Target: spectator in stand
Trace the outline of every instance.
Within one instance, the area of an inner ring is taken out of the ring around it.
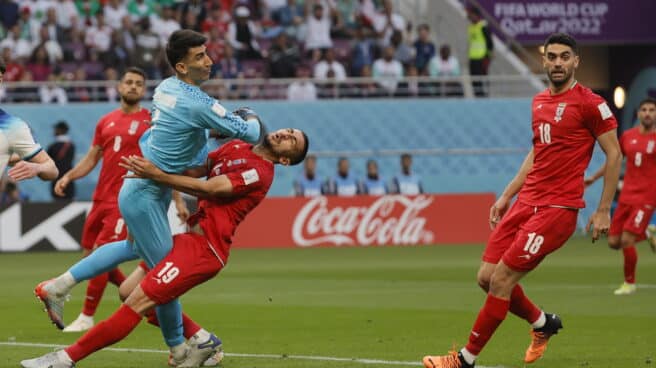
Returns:
[[[328,195],[351,196],[359,194],[357,182],[353,176],[349,174],[349,160],[345,157],[338,158],[337,173],[334,177],[328,179],[325,185],[323,192]]]
[[[209,31],[209,35],[208,40],[206,44],[206,52],[210,58],[213,62],[211,73],[211,78],[216,77],[219,70],[219,64],[224,57],[224,52],[226,43],[224,37],[223,39],[222,34],[218,27],[212,27]]]
[[[434,77],[454,77],[460,75],[460,67],[459,62],[455,56],[451,54],[450,46],[445,44],[440,49],[439,56],[436,56],[430,61],[429,68],[430,75]],[[462,96],[463,92],[461,83],[458,81],[450,81],[446,82],[435,84],[438,89],[437,93],[442,96]]]
[[[390,192],[393,193],[408,195],[415,195],[424,193],[420,177],[412,173],[412,156],[407,153],[401,155],[401,173],[393,178],[390,188]]]
[[[183,2],[179,9],[180,9],[181,18],[183,21],[180,28],[187,29],[193,29],[199,32],[200,26],[203,23],[207,16],[207,11],[206,7],[204,3],[209,3],[208,1],[198,0],[189,0]]]
[[[27,40],[33,44],[38,42],[39,34],[39,30],[42,24],[42,22],[35,17],[32,17],[30,7],[24,4],[19,14],[19,19],[17,24],[20,26],[20,31],[21,37]]]
[[[232,21],[229,10],[224,8],[218,4],[216,4],[211,10],[208,17],[205,19],[201,25],[201,31],[206,34],[210,34],[215,28],[221,36],[222,39],[224,34],[227,34],[229,25]]]
[[[418,39],[414,42],[415,54],[415,66],[420,75],[428,75],[428,64],[435,55],[436,51],[434,43],[430,39],[430,28],[428,24],[422,24],[417,27]]]
[[[310,69],[307,65],[302,65],[297,68],[296,73],[297,79],[289,85],[287,92],[287,99],[291,101],[312,101],[316,100],[318,95],[316,86],[310,79]]]
[[[272,13],[272,19],[281,26],[288,35],[294,39],[298,39],[299,33],[299,29],[302,25],[304,21],[304,7],[299,4],[298,5],[296,0],[287,0],[286,4]]]
[[[120,30],[122,35],[123,41],[124,44],[129,53],[133,53],[136,47],[135,36],[137,31],[131,17],[129,15],[122,18],[122,26]]]
[[[0,0],[0,26],[4,27],[4,29],[10,29],[16,24],[18,17],[19,11],[19,7],[17,3],[13,1],[9,0]]]
[[[105,16],[105,21],[112,29],[116,30],[121,28],[122,24],[122,20],[124,17],[129,15],[126,6],[122,0],[108,0],[104,7],[103,11]]]
[[[357,14],[357,21],[367,29],[373,29],[374,24],[375,20],[378,15],[375,4],[373,0],[358,0],[359,2]]]
[[[223,58],[218,62],[218,76],[223,79],[234,79],[243,78],[242,68],[240,62],[235,56],[232,48],[228,42],[224,46]]]
[[[77,85],[79,86],[70,87],[68,91],[69,101],[76,102],[88,102],[92,100],[92,92],[90,88],[85,86],[81,86]],[[77,81],[87,81],[87,74],[86,70],[82,67],[78,67],[72,74],[69,74],[67,78],[73,78],[70,80]]]
[[[113,30],[111,38],[111,42],[109,50],[105,55],[102,61],[105,68],[111,67],[117,69],[120,74],[130,65],[133,56],[132,55],[125,45],[125,40],[121,31],[119,30]]]
[[[98,0],[75,0],[75,3],[81,24],[79,25],[85,27],[90,27],[95,23],[97,14],[102,12],[102,6]]]
[[[52,70],[52,66],[50,65],[47,52],[45,47],[42,43],[34,49],[30,58],[30,62],[27,64],[27,68],[31,73],[33,80],[38,82],[42,81],[46,81]]]
[[[112,103],[120,101],[119,100],[118,92],[114,84],[104,87],[104,96],[103,101]],[[119,74],[117,70],[111,67],[107,67],[104,72],[104,79],[108,81],[118,81]],[[123,73],[121,71],[121,76]]]
[[[394,55],[394,59],[399,61],[405,66],[409,66],[410,64],[414,64],[415,58],[415,50],[410,46],[404,42],[403,35],[402,31],[395,30],[392,35],[390,40],[390,44],[395,50]]]
[[[20,25],[16,23],[10,30],[9,34],[5,39],[0,42],[0,49],[9,48],[12,52],[11,57],[16,60],[25,60],[29,58],[32,52],[32,46],[27,38],[22,38],[21,35]]]
[[[172,33],[181,28],[180,24],[175,18],[175,12],[172,6],[161,7],[161,17],[156,15],[151,17],[152,27],[153,32],[160,36],[160,45],[166,45],[169,37]]]
[[[56,11],[54,7],[47,9],[46,14],[45,20],[42,25],[42,28],[45,28],[50,40],[54,40],[60,44],[65,40],[65,29],[57,23],[57,15]],[[43,40],[42,35],[43,31],[41,29],[40,34],[41,38],[40,39],[41,43]]]
[[[87,49],[84,43],[84,34],[83,30],[74,27],[69,31],[70,36],[70,40],[62,45],[64,57],[65,62],[83,63],[87,58]]]
[[[347,75],[344,66],[335,59],[334,49],[330,48],[325,50],[323,59],[315,65],[314,70],[314,78],[321,80],[328,79],[328,74],[332,71],[334,79],[338,81],[342,81],[346,80]]]
[[[32,87],[18,87],[13,89],[10,97],[12,102],[38,102],[37,92],[36,88]],[[28,67],[22,75],[20,82],[34,83],[33,76],[31,72]]]
[[[331,21],[328,9],[324,9],[324,6],[320,3],[315,3],[312,7],[312,14],[307,17],[305,25],[305,49],[313,62],[318,61],[323,51],[332,48],[333,44],[330,34],[331,26]]]
[[[5,61],[5,65],[6,69],[2,77],[4,82],[12,82],[20,80],[25,69],[24,64],[17,62],[12,58],[11,53],[11,49],[8,47],[1,48],[1,59]]]
[[[65,195],[62,197],[54,194],[54,186],[57,180],[59,179],[72,168],[72,164],[75,154],[75,146],[68,135],[69,127],[67,123],[62,120],[57,123],[54,127],[55,142],[48,146],[47,151],[48,155],[53,159],[59,171],[58,179],[51,182],[51,194],[54,200],[72,200],[75,193],[75,186],[72,181],[65,190]]]
[[[63,57],[63,52],[62,48],[58,42],[50,37],[50,33],[48,32],[48,28],[45,26],[41,28],[40,35],[40,42],[36,47],[42,46],[45,48],[48,58],[50,64],[55,64],[62,61]]]
[[[60,105],[68,104],[68,100],[66,92],[57,82],[63,80],[63,76],[61,75],[61,71],[57,66],[51,75],[48,76],[48,80],[50,83],[45,84],[41,84],[39,88],[39,95],[41,103],[45,104],[52,103],[56,103]]]
[[[0,193],[0,208],[6,208],[16,203],[24,203],[29,201],[29,196],[19,190],[17,183],[12,180],[10,180],[5,183],[3,190]]]
[[[469,40],[469,71],[472,76],[483,76],[488,75],[489,65],[493,55],[493,43],[490,31],[485,20],[482,17],[480,10],[474,6],[467,7],[467,14],[468,18],[471,23],[468,28]],[[486,84],[479,80],[473,80],[472,84],[476,97],[483,97],[487,96],[487,89]]]
[[[301,54],[296,44],[290,42],[286,33],[282,30],[275,39],[268,53],[269,69],[269,76],[272,78],[294,78],[296,71],[301,59]]]
[[[127,10],[133,22],[137,22],[146,17],[150,17],[156,13],[156,2],[153,0],[129,0],[127,4]]]
[[[378,165],[376,161],[371,159],[366,162],[366,171],[367,173],[364,179],[359,182],[359,193],[364,194],[378,196],[387,194],[387,188],[384,180],[379,175]]]
[[[78,25],[78,14],[76,6],[72,0],[57,0],[57,2],[55,5],[57,24],[61,27],[67,32],[70,32],[70,30]]]
[[[397,13],[393,12],[392,0],[384,0],[383,5],[383,12],[377,15],[374,20],[374,29],[381,45],[386,46],[390,44],[390,40],[393,33],[396,30],[403,32],[406,27],[405,19]]]
[[[358,86],[357,90],[356,97],[379,97],[382,95],[379,87],[374,83],[367,82]],[[361,71],[361,77],[366,78],[371,78],[373,77],[372,73],[372,69],[370,65],[365,65]]]
[[[140,31],[137,35],[135,41],[135,59],[133,64],[145,71],[149,79],[161,79],[161,74],[159,67],[160,58],[162,51],[162,47],[159,36],[151,30],[151,24],[149,18],[142,18],[139,23]]]
[[[332,0],[334,8],[333,15],[334,20],[331,33],[336,37],[347,38],[352,38],[354,31],[358,26],[357,15],[358,14],[359,0],[340,0],[338,1]]]
[[[374,56],[376,52],[376,44],[370,39],[365,37],[365,33],[364,26],[360,25],[355,30],[355,38],[353,42],[354,43],[351,51],[351,76],[362,76],[362,71],[363,67],[372,65],[374,61]]]
[[[250,19],[251,13],[248,7],[244,6],[238,6],[235,10],[235,20],[229,25],[228,36],[229,43],[236,52],[236,55],[239,60],[250,59],[261,59],[262,57],[259,44],[256,39],[259,35],[259,27]]]
[[[386,46],[383,50],[382,58],[376,60],[373,65],[372,70],[373,78],[377,80],[379,85],[389,94],[392,95],[397,91],[398,80],[403,78],[404,74],[403,64],[394,58],[395,49],[391,46]]]
[[[316,167],[317,157],[311,154],[306,156],[304,163],[304,170],[294,182],[294,195],[300,197],[315,197],[323,194],[323,185],[320,178],[316,175]]]
[[[103,56],[110,49],[112,29],[105,22],[104,14],[102,12],[98,12],[95,17],[96,20],[96,24],[87,29],[85,39],[85,45],[98,54],[98,56]]]

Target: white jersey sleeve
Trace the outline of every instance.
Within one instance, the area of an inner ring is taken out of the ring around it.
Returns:
[[[18,118],[9,128],[7,132],[8,136],[9,148],[10,153],[15,153],[20,156],[24,160],[29,160],[41,151],[42,147],[34,139],[28,124]]]

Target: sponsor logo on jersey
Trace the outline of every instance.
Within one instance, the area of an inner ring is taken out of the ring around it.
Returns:
[[[245,185],[249,185],[258,181],[259,181],[259,176],[256,170],[255,169],[251,169],[241,173]]]

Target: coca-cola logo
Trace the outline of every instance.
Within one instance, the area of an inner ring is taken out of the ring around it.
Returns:
[[[400,195],[382,196],[368,206],[349,206],[328,208],[328,197],[316,197],[306,203],[298,213],[294,221],[292,229],[292,237],[297,246],[308,247],[320,244],[351,245],[378,245],[395,244],[399,245],[420,244],[428,244],[433,242],[434,236],[432,232],[425,230],[427,218],[419,216],[421,211],[432,203],[433,198],[426,196],[407,197]]]

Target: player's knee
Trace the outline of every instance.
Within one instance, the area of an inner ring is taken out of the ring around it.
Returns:
[[[622,236],[620,242],[620,248],[626,248],[631,246],[634,245],[635,241],[635,239],[631,237],[626,237]]]
[[[477,276],[477,282],[480,288],[487,292],[488,290],[489,292],[491,274],[487,273],[488,272],[479,271],[478,275]]]
[[[137,313],[144,315],[146,311],[147,311],[155,306],[155,304],[143,291],[140,286],[137,286],[128,296],[124,303],[126,305],[132,309]]]
[[[621,242],[619,237],[609,237],[608,242],[609,249],[610,248],[616,250],[621,249]]]
[[[128,297],[132,291],[133,291],[134,287],[131,282],[125,281],[120,285],[119,290],[119,296],[120,300],[124,302]]]

